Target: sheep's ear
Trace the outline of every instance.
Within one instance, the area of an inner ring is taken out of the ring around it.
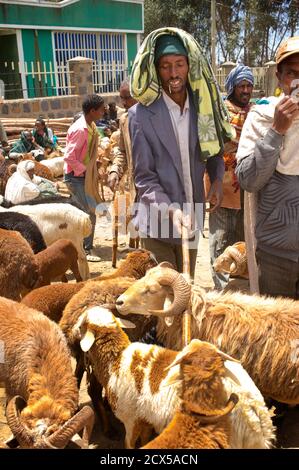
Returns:
[[[84,335],[80,342],[80,344],[82,351],[86,352],[89,351],[95,340],[95,336],[93,332],[89,330],[87,330]]]
[[[236,268],[236,263],[234,262],[232,262],[229,269],[230,269],[230,272],[233,273],[235,272],[237,267]]]
[[[125,319],[122,319],[118,317],[117,319],[119,323],[122,328],[132,328],[130,329],[136,328],[136,325],[130,321]]]
[[[173,316],[168,316],[164,318],[165,323],[167,327],[169,327],[173,324],[174,318]],[[165,302],[164,300],[163,310],[167,310],[170,306],[172,302],[169,297],[166,297]]]

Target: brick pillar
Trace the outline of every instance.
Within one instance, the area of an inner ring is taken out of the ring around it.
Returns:
[[[71,94],[75,95],[79,95],[83,97],[90,94],[94,93],[93,85],[93,81],[92,68],[93,60],[88,58],[78,56],[78,57],[73,58],[68,61],[70,73],[70,82],[72,87]]]
[[[276,72],[277,68],[276,69],[276,64],[274,61],[270,61],[266,63],[265,62],[264,66],[267,67],[265,79],[265,85],[266,91],[265,89],[266,96],[270,96],[274,95],[275,89],[276,89],[278,85],[278,81],[276,76]]]

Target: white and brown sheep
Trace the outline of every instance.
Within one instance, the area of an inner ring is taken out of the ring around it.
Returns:
[[[105,390],[108,401],[114,413],[124,424],[126,431],[125,445],[129,448],[134,447],[139,436],[143,445],[149,438],[150,432],[154,429],[156,433],[161,433],[173,418],[175,411],[179,409],[181,392],[179,383],[168,385],[177,371],[176,367],[169,368],[180,353],[154,345],[135,342],[131,343],[128,337],[123,331],[122,326],[132,328],[132,323],[124,319],[116,318],[109,309],[101,307],[93,307],[87,309],[82,313],[72,331],[74,338],[79,338],[82,350],[86,352],[96,378]],[[230,444],[235,448],[269,448],[274,435],[274,430],[269,412],[265,405],[263,398],[246,372],[239,363],[227,360],[224,367],[228,368],[223,384],[227,394],[226,401],[235,392],[241,399],[230,415],[232,432]]]
[[[33,290],[22,299],[22,303],[24,303],[28,306],[42,312],[51,319],[57,322],[61,319],[63,311],[69,301],[85,284],[83,281],[75,284],[71,284],[51,285],[38,288]],[[89,280],[88,282],[99,281],[121,277],[128,277],[138,279],[144,276],[147,270],[156,265],[157,263],[151,252],[142,249],[129,253],[126,257],[120,264],[119,266],[113,273],[100,275]]]
[[[44,238],[46,244],[49,246],[55,241],[62,238],[71,240],[78,251],[79,270],[83,279],[89,278],[89,270],[85,252],[83,248],[83,240],[91,233],[91,222],[88,214],[78,209],[70,204],[63,204],[47,203],[49,204],[27,205],[18,205],[8,209],[4,209],[0,207],[0,212],[6,211],[22,213],[29,216],[38,226]]]
[[[61,239],[56,241],[44,250],[34,256],[38,265],[40,278],[39,280],[38,287],[50,284],[56,278],[61,278],[62,282],[68,282],[65,273],[69,268],[73,273],[77,282],[83,281],[82,280],[78,267],[78,253],[76,248],[70,240]]]
[[[173,324],[168,328],[161,317],[158,324],[158,336],[167,347],[180,350],[182,346],[181,314],[190,303],[192,315],[191,322],[191,338],[198,338],[212,343],[241,362],[265,397],[289,404],[299,404],[299,364],[296,358],[296,348],[299,336],[299,302],[285,298],[275,298],[253,295],[247,295],[237,292],[222,294],[217,291],[210,291],[206,293],[198,287],[193,287],[190,301],[190,287],[182,275],[162,265],[148,271],[144,278],[135,282],[116,302],[120,314],[133,313],[148,315],[152,314],[162,317],[173,317]],[[170,307],[163,310],[164,302],[173,298],[174,293],[174,301]]]
[[[19,232],[15,231],[0,229],[0,295],[4,297],[19,301],[22,293],[23,292],[28,289],[32,289],[39,281],[39,272],[38,265],[35,259],[33,251],[27,241],[23,238]]]
[[[76,369],[75,374],[80,385],[86,365],[83,354],[80,347],[78,339],[73,336],[72,332],[73,328],[83,311],[94,306],[109,305],[113,306],[118,296],[126,290],[135,280],[134,278],[122,277],[98,281],[88,281],[82,289],[72,297],[65,308],[59,324],[67,339],[67,341],[73,355],[76,359]],[[88,392],[93,402],[94,406],[102,420],[104,433],[109,435],[110,429],[104,407],[101,401],[101,388],[95,380],[93,374],[89,378],[89,383]],[[156,323],[156,319],[150,318],[145,320],[143,316],[135,316],[134,319],[137,326],[132,332],[130,336],[133,341],[141,339],[147,333],[151,330],[152,326]]]
[[[168,426],[163,430],[161,434],[145,445],[143,449],[157,449],[182,448],[193,449],[197,448],[222,449],[230,448],[232,444],[232,435],[231,422],[228,415],[238,402],[238,395],[232,394],[227,403],[227,394],[223,382],[227,371],[225,364],[227,358],[211,344],[197,340],[192,340],[190,344],[179,354],[169,368],[175,365],[181,366],[176,376],[171,381],[180,383],[180,396],[181,404]]]
[[[27,241],[35,254],[47,248],[41,232],[35,222],[32,221],[29,216],[15,212],[2,212],[0,218],[0,228],[2,229],[16,231],[20,233]]]
[[[86,425],[90,433],[92,425],[93,411],[87,406],[76,415],[79,396],[75,378],[72,371],[70,354],[64,337],[58,326],[40,313],[23,305],[4,298],[0,298],[0,338],[4,360],[0,361],[0,381],[4,383],[8,403],[6,411],[7,421],[20,446],[24,448],[60,448],[65,447],[71,437]]]

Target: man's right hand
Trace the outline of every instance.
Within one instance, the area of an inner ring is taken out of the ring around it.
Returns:
[[[108,185],[111,190],[114,191],[119,182],[119,177],[117,173],[115,172],[111,172],[108,176]]]
[[[299,115],[299,107],[297,102],[290,96],[285,96],[275,107],[274,119],[272,127],[278,134],[284,135],[287,131],[296,117]]]

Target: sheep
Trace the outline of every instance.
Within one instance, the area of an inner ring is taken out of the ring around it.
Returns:
[[[54,177],[55,178],[60,176],[63,175],[63,172],[64,158],[60,156],[58,156],[53,158],[42,160],[40,163],[45,166],[49,169],[50,169]]]
[[[0,218],[0,228],[19,232],[23,237],[28,242],[32,249],[35,254],[41,251],[46,249],[46,245],[43,237],[36,223],[31,220],[29,216],[15,212],[2,212]]]
[[[64,308],[72,297],[84,286],[85,282],[78,282],[80,283],[62,284],[54,284],[41,287],[35,289],[22,298],[21,303],[22,303],[41,312],[53,321],[57,322],[61,319]]]
[[[162,433],[143,447],[144,449],[195,448],[210,448],[215,449],[231,447],[232,441],[231,423],[227,415],[232,411],[238,401],[238,396],[232,393],[227,404],[226,393],[223,383],[225,376],[225,357],[211,344],[197,340],[192,340],[190,344],[179,354],[169,368],[180,365],[178,377],[173,377],[172,384],[177,380],[181,383],[180,408],[176,411],[172,420]]]
[[[93,413],[90,407],[85,407],[76,415],[79,396],[75,378],[72,371],[71,360],[64,336],[58,326],[40,313],[23,305],[4,298],[0,298],[0,340],[4,347],[4,362],[0,362],[0,381],[4,382],[8,404],[6,410],[7,422],[20,446],[24,448],[61,448],[65,446],[73,435],[86,425],[85,438],[90,432],[92,427]]]
[[[68,281],[65,275],[66,271],[70,268],[74,275],[77,282],[82,281],[78,267],[78,254],[74,245],[70,240],[60,239],[55,242],[43,251],[34,256],[38,265],[40,278],[39,280],[38,287],[50,284],[52,280],[60,276],[63,283]]]
[[[84,309],[105,304],[113,305],[119,295],[125,291],[135,280],[132,278],[122,277],[97,281],[88,281],[79,292],[72,297],[65,308],[61,319],[59,325],[66,337],[69,346],[73,355],[76,359],[76,369],[75,374],[80,385],[83,374],[86,367],[83,355],[78,340],[72,336],[72,330],[77,321]],[[103,405],[100,399],[100,390],[98,384],[94,381],[94,377],[91,375],[89,389],[88,391],[97,410],[102,418],[104,433],[108,434],[109,430],[109,426]],[[155,319],[149,319],[145,321],[143,316],[135,317],[137,327],[131,335],[131,340],[139,339],[149,331],[155,323]]]
[[[154,345],[150,345],[136,342],[131,343],[121,327],[133,328],[133,324],[125,319],[116,318],[109,309],[96,306],[84,310],[72,330],[74,341],[80,339],[80,347],[86,352],[96,378],[105,390],[108,401],[115,415],[123,422],[126,431],[125,444],[128,449],[134,447],[139,436],[143,443],[147,440],[152,429],[157,433],[161,433],[170,422],[181,403],[181,385],[177,383],[169,385],[177,371],[176,367],[169,367],[178,358],[180,353]],[[232,393],[237,393],[241,400],[232,412],[230,417],[232,432],[230,442],[232,448],[267,448],[271,446],[271,442],[274,437],[274,430],[269,412],[265,405],[263,398],[246,372],[239,363],[233,362],[232,358],[220,353],[226,358],[225,365],[227,369],[223,383],[228,399]]]
[[[4,196],[6,187],[7,181],[12,174],[16,171],[17,165],[17,161],[14,159],[6,158],[0,161],[0,195]]]
[[[64,309],[69,301],[85,284],[83,281],[75,284],[46,286],[35,289],[24,297],[21,302],[30,307],[40,311],[53,320],[57,322],[60,320]],[[138,279],[144,276],[147,270],[157,264],[157,262],[150,251],[140,249],[133,252],[129,253],[119,266],[113,273],[101,275],[91,279],[87,282],[99,281],[121,277],[128,277]]]
[[[182,347],[181,314],[190,302],[192,311],[191,328],[191,337],[211,342],[228,354],[239,360],[250,375],[264,396],[268,397],[280,402],[295,405],[299,403],[299,369],[296,357],[296,348],[299,336],[299,302],[286,298],[276,298],[254,295],[249,296],[238,292],[222,294],[217,291],[210,291],[206,293],[198,287],[193,287],[190,301],[190,287],[183,277],[172,269],[166,267],[162,264],[148,271],[144,278],[135,282],[116,302],[117,309],[122,315],[135,313],[145,315],[152,314],[160,316],[173,317],[173,323],[168,329],[160,318],[158,324],[158,336],[166,346],[178,350]],[[162,311],[165,300],[170,298],[172,290],[174,294],[174,303],[167,309]]]
[[[83,279],[87,279],[89,275],[89,270],[85,252],[83,248],[83,239],[89,235],[91,231],[91,222],[88,214],[69,204],[63,204],[47,203],[49,204],[27,205],[18,205],[6,210],[0,207],[0,212],[8,211],[21,213],[29,216],[38,226],[42,234],[47,245],[51,244],[55,241],[62,238],[68,239],[72,241],[77,250],[80,274]]]
[[[218,256],[213,265],[214,270],[217,272],[224,272],[228,273],[233,276],[239,276],[248,280],[249,276],[247,262],[246,247],[245,242],[236,242],[233,246],[228,246],[220,256]]]
[[[0,295],[15,300],[20,300],[21,293],[25,288],[31,289],[39,282],[39,269],[32,250],[27,241],[23,238],[19,232],[1,229],[0,230]]]

